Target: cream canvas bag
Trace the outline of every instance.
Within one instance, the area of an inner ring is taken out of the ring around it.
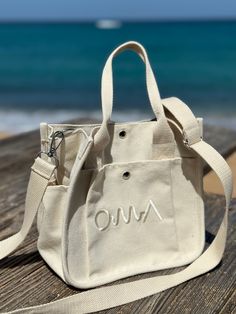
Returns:
[[[220,261],[224,251],[227,229],[227,215],[232,189],[232,177],[230,169],[222,157],[202,139],[202,120],[196,118],[187,106],[177,98],[170,98],[161,100],[156,82],[145,50],[138,42],[127,42],[113,51],[106,62],[102,76],[102,106],[103,120],[101,124],[78,125],[41,124],[41,154],[36,159],[32,169],[27,194],[24,220],[21,230],[16,234],[0,242],[0,257],[3,258],[9,254],[23,241],[29,230],[37,213],[37,223],[39,232],[38,249],[44,260],[69,286],[86,289],[100,286],[122,278],[142,273],[190,264],[183,270],[170,275],[158,276],[95,289],[44,305],[14,311],[14,313],[88,313],[113,307],[155,294],[206,272],[215,267]],[[132,50],[140,56],[145,64],[147,89],[149,98],[156,120],[127,123],[115,123],[111,121],[113,96],[112,59],[118,54],[127,49]],[[226,200],[226,210],[217,235],[209,247],[202,253],[205,241],[202,160],[208,163],[217,174],[224,188]]]

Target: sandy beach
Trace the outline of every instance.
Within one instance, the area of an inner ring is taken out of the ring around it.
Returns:
[[[8,137],[11,136],[9,133],[4,132],[0,132],[0,140]]]
[[[210,171],[204,178],[204,190],[209,193],[211,193],[223,195],[223,189],[218,178],[214,172],[212,171]],[[233,187],[234,185],[233,193],[233,197],[236,197],[236,151],[230,155],[227,159],[227,161],[233,173],[233,178],[234,182]]]

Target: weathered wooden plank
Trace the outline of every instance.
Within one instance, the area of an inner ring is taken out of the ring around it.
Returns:
[[[231,309],[236,306],[233,294],[236,288],[235,252],[236,252],[235,234],[236,224],[236,201],[235,199],[230,215],[229,234],[225,256],[221,265],[211,272],[207,274],[157,295],[117,308],[101,312],[105,313],[173,313],[219,313],[222,309],[227,307]],[[0,280],[1,284],[0,301],[0,309],[5,311],[15,309],[15,308],[48,302],[76,293],[77,291],[68,287],[44,264],[36,250],[35,242],[37,235],[34,226],[34,231],[29,236],[24,244],[16,253],[0,262]],[[221,215],[220,210],[224,205],[223,197],[217,197],[208,195],[207,202],[207,229],[214,233],[216,228],[216,223]],[[156,274],[162,274],[174,272],[174,270],[151,273],[134,277],[137,279],[147,277]],[[232,312],[221,312],[224,313],[234,313]]]
[[[235,289],[236,267],[234,262],[236,249],[235,237],[236,201],[234,201],[233,208],[230,214],[230,224],[228,242],[225,256],[221,265],[209,274],[200,277],[157,295],[117,308],[101,312],[105,313],[212,313],[236,313]],[[0,262],[0,310],[4,311],[26,306],[48,302],[78,292],[66,286],[47,266],[36,251],[37,232],[35,225],[23,245],[13,254]],[[1,238],[17,231],[23,219],[24,201],[30,166],[33,162],[33,158],[39,149],[39,134],[37,130],[29,133],[5,140],[0,143],[0,176],[5,179],[0,181],[0,212],[1,216],[0,233]],[[214,233],[220,216],[220,211],[223,207],[223,197],[216,197],[208,194],[207,201],[207,229]],[[233,147],[232,142],[232,135],[228,137],[227,130],[224,145],[219,150],[224,154]],[[210,142],[217,147],[218,143],[211,139],[216,131],[210,127],[205,137]],[[138,279],[150,276],[154,274],[145,274],[134,277]],[[169,270],[156,273],[161,274],[174,272],[176,270]],[[224,134],[224,130],[218,130],[216,134]]]
[[[236,289],[235,289],[232,294],[232,296],[228,299],[227,299],[225,304],[221,310],[220,309],[219,314],[223,314],[236,313]]]

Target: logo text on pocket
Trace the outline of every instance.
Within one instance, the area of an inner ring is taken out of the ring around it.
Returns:
[[[119,225],[121,218],[125,224],[129,224],[132,220],[136,220],[137,222],[141,221],[139,222],[145,223],[151,211],[152,210],[155,214],[159,220],[163,220],[163,219],[161,215],[156,206],[152,200],[149,200],[145,210],[138,213],[135,207],[136,206],[130,205],[128,209],[128,213],[125,213],[125,210],[121,207],[117,208],[116,215],[111,214],[107,209],[102,209],[97,212],[95,216],[95,224],[97,228],[99,231],[103,231],[107,229],[112,225],[115,226]]]

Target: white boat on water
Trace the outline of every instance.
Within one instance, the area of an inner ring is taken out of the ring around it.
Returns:
[[[98,20],[95,24],[96,27],[100,29],[116,29],[121,27],[122,25],[121,21],[115,20]]]

